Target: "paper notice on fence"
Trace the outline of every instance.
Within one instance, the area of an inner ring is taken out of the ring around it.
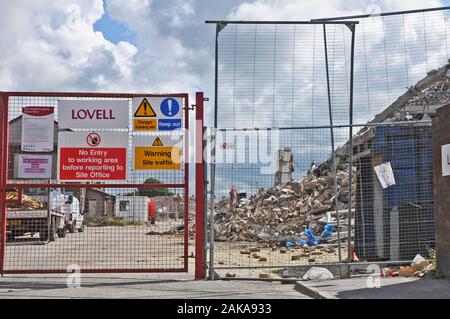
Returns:
[[[54,107],[30,106],[22,108],[22,135],[21,150],[27,152],[49,152],[53,151],[54,127]]]
[[[449,176],[450,174],[450,144],[446,144],[448,145],[442,145],[442,176]]]
[[[392,186],[396,184],[395,179],[392,168],[390,162],[387,162],[374,167],[374,169],[379,180],[383,188],[384,189],[390,186]]]

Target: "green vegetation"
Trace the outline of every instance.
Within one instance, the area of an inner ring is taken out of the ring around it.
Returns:
[[[125,196],[145,196],[149,197],[164,196],[170,196],[175,195],[166,188],[141,188],[133,192],[125,194]],[[163,184],[160,180],[153,178],[149,178],[143,182],[146,184]]]
[[[86,216],[84,220],[85,225],[89,227],[115,226],[135,226],[144,225],[145,223],[141,221],[127,221],[123,218],[121,217],[105,216]]]

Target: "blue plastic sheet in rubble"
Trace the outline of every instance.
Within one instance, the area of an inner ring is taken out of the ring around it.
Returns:
[[[320,239],[314,236],[312,230],[309,228],[308,227],[305,231],[306,237],[307,235],[307,240],[306,242],[308,246],[314,246],[319,244],[320,243]]]
[[[326,238],[331,236],[335,225],[333,224],[327,224],[324,226],[324,230],[321,235],[322,238]]]

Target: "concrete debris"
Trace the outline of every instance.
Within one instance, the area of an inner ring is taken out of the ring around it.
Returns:
[[[349,199],[348,164],[341,164],[336,174],[338,187],[337,208],[335,199],[336,195],[333,180],[333,175],[330,169],[323,166],[313,166],[308,175],[297,180],[289,182],[285,185],[267,189],[263,189],[248,199],[242,199],[236,209],[229,209],[228,199],[217,203],[215,218],[215,238],[219,241],[249,241],[273,244],[277,246],[285,246],[287,242],[298,243],[305,234],[305,229],[309,227],[315,235],[320,236],[324,229],[324,224],[336,222],[336,209],[340,218],[341,233],[343,241],[346,237],[347,226],[344,221],[347,217]],[[337,232],[327,238],[327,242],[336,241]],[[355,201],[356,184],[353,184],[353,193],[352,200]],[[355,172],[353,172],[353,178],[357,178]]]
[[[334,278],[332,273],[327,269],[322,267],[311,267],[306,273],[303,277],[304,280],[315,280],[319,281],[324,280],[330,280]]]

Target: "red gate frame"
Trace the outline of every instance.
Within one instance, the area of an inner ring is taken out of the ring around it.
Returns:
[[[6,225],[7,209],[6,192],[8,188],[16,188],[20,191],[26,187],[40,187],[44,188],[61,187],[61,184],[8,184],[8,128],[9,124],[8,119],[8,111],[9,97],[13,96],[32,97],[69,97],[92,98],[124,98],[129,99],[146,96],[155,97],[177,97],[184,98],[185,124],[186,131],[184,135],[185,143],[185,170],[184,183],[180,184],[102,184],[102,187],[111,188],[184,188],[184,268],[140,269],[81,269],[80,272],[85,273],[143,273],[166,272],[188,272],[189,211],[189,137],[188,133],[189,127],[189,95],[186,93],[164,94],[112,93],[85,93],[55,92],[0,92],[0,141],[1,145],[0,162],[0,216],[1,220],[0,237],[0,274],[53,273],[67,273],[67,271],[62,269],[28,270],[4,270],[6,246]],[[64,184],[65,188],[84,188],[92,187],[92,184],[81,183],[79,184]]]

